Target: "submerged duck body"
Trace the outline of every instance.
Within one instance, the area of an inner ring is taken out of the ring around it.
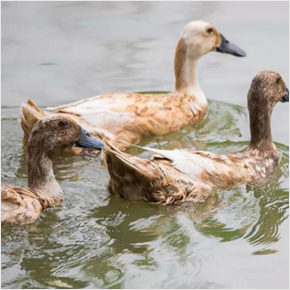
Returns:
[[[32,131],[28,141],[27,150],[27,163],[28,185],[27,187],[14,186],[1,183],[1,224],[26,224],[34,221],[39,218],[43,211],[50,207],[58,206],[64,201],[64,194],[61,188],[57,182],[53,173],[51,157],[54,153],[74,144],[74,145],[86,148],[92,148],[100,151],[103,147],[103,143],[98,139],[92,136],[88,133],[69,117],[60,115],[43,118],[37,122]]]
[[[200,87],[197,77],[197,63],[200,57],[211,51],[216,51],[231,54],[237,56],[245,56],[245,53],[240,49],[227,41],[217,30],[213,25],[202,21],[195,21],[188,24],[185,28],[183,34],[178,43],[175,56],[175,71],[176,83],[174,92],[166,94],[113,93],[98,96],[55,108],[53,113],[51,113],[40,110],[32,100],[28,101],[29,109],[23,108],[22,126],[24,131],[24,137],[23,142],[25,144],[30,133],[31,127],[35,121],[46,115],[58,113],[68,114],[91,133],[98,137],[100,137],[110,141],[122,151],[126,150],[131,144],[138,142],[141,138],[152,135],[162,135],[171,132],[176,131],[185,126],[195,124],[201,121],[206,114],[208,107],[207,101]]]
[[[109,146],[104,151],[110,176],[109,189],[111,193],[128,199],[173,204],[185,201],[202,201],[218,189],[227,188],[239,183],[251,183],[268,177],[273,173],[279,162],[279,155],[272,139],[270,122],[272,110],[277,102],[289,101],[289,94],[280,75],[270,71],[263,71],[253,79],[248,96],[248,105],[250,116],[251,142],[244,151],[231,153],[227,155],[220,155],[204,151],[192,150],[160,150],[149,148],[144,148],[157,154],[150,159],[144,159],[121,152]]]

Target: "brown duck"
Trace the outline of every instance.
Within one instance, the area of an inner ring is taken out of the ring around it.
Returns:
[[[179,203],[185,201],[203,201],[217,189],[227,188],[238,183],[252,182],[269,177],[279,163],[279,154],[273,142],[271,132],[271,113],[277,102],[289,102],[289,93],[284,82],[279,74],[271,71],[264,71],[256,75],[252,82],[248,95],[248,106],[250,118],[251,141],[246,149],[240,152],[231,153],[227,155],[221,155],[203,151],[191,150],[161,150],[144,148],[158,154],[149,159],[144,159],[124,153],[109,146],[104,151],[110,176],[109,189],[111,193],[130,200],[156,202],[171,204]]]
[[[163,94],[112,93],[98,96],[55,108],[53,113],[46,112],[39,109],[32,100],[28,100],[28,106],[22,107],[22,118],[21,122],[24,133],[23,143],[26,144],[32,127],[40,118],[49,114],[65,113],[73,118],[88,131],[95,136],[111,141],[119,150],[124,151],[132,144],[138,142],[141,138],[152,135],[161,135],[178,130],[187,125],[192,125],[201,121],[204,117],[208,109],[207,101],[200,87],[197,76],[197,63],[200,57],[211,51],[216,51],[231,54],[235,56],[246,56],[245,52],[232,44],[222,35],[218,31],[213,25],[202,21],[196,21],[188,23],[185,28],[176,48],[175,61],[174,66],[176,80],[174,92]],[[81,149],[71,148],[75,154],[80,153]]]
[[[92,136],[69,117],[60,114],[54,116],[46,117],[37,122],[30,134],[27,147],[27,163],[28,187],[23,187],[4,184],[1,184],[1,223],[8,224],[26,224],[35,221],[42,213],[47,208],[60,205],[64,199],[64,194],[61,188],[57,182],[53,173],[52,162],[51,158],[54,153],[72,145],[100,150],[104,147],[102,141]]]

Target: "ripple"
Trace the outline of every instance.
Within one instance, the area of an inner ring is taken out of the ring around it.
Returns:
[[[270,182],[259,186],[240,185],[229,190],[219,192],[200,204],[185,203],[175,207],[169,207],[144,203],[134,203],[109,195],[106,189],[108,174],[104,166],[95,158],[63,154],[55,157],[54,166],[55,174],[66,194],[66,200],[62,207],[46,211],[39,221],[22,227],[2,227],[2,269],[6,277],[2,283],[3,287],[41,288],[46,287],[81,288],[112,288],[145,286],[158,288],[162,287],[173,288],[181,287],[216,288],[225,286],[212,279],[204,279],[204,273],[223,247],[245,253],[243,257],[263,255],[275,256],[279,252],[278,241],[282,238],[281,225],[288,217],[289,197],[288,192],[289,170],[289,159],[288,146],[276,143],[282,159]],[[196,148],[221,153],[245,149],[248,138],[245,108],[211,101],[210,112],[205,120],[195,128],[187,127],[178,132],[146,139],[141,144],[167,149],[178,148]],[[21,144],[22,133],[16,119],[10,118],[2,120],[4,136],[2,144],[2,181],[22,185],[26,184],[25,161],[25,154]],[[138,148],[131,148],[131,153],[148,156]],[[249,252],[244,252],[245,245],[250,248]]]

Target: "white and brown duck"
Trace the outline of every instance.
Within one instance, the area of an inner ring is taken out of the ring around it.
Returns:
[[[102,141],[92,136],[76,122],[72,118],[62,115],[45,117],[38,121],[32,130],[27,145],[27,163],[28,187],[23,187],[4,184],[1,184],[1,223],[6,224],[26,224],[34,221],[39,218],[43,211],[50,207],[58,206],[64,201],[64,194],[53,173],[52,158],[53,154],[69,146],[76,146],[98,150],[102,150],[103,146]]]
[[[279,74],[271,71],[263,71],[256,75],[252,82],[248,95],[248,107],[250,118],[251,141],[246,149],[242,151],[221,155],[203,151],[193,150],[161,150],[144,148],[158,154],[149,159],[144,159],[124,153],[109,145],[104,151],[110,176],[109,189],[111,193],[130,200],[166,203],[167,204],[174,204],[186,201],[202,201],[219,189],[224,189],[239,183],[249,183],[264,180],[272,174],[279,162],[279,154],[272,139],[271,128],[271,118],[272,110],[278,102],[289,102],[289,92]]]
[[[88,131],[95,136],[111,141],[119,150],[124,151],[132,144],[137,142],[142,138],[153,135],[161,135],[178,130],[187,125],[192,125],[202,121],[206,114],[208,107],[206,98],[199,84],[197,74],[197,65],[198,61],[201,57],[209,52],[214,51],[225,53],[241,57],[246,55],[244,51],[229,42],[223,35],[219,33],[216,27],[209,23],[202,21],[194,21],[187,24],[179,41],[176,50],[174,66],[176,79],[174,92],[163,94],[114,93],[105,94],[66,105],[54,108],[54,112],[50,112],[42,111],[32,100],[28,100],[28,106],[22,107],[22,118],[21,122],[24,133],[23,143],[26,144],[32,128],[37,121],[44,116],[51,114],[65,113],[70,116]],[[80,153],[80,149],[72,148],[74,153]]]

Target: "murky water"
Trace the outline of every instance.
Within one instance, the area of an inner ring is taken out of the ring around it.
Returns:
[[[199,75],[202,88],[211,101],[209,114],[203,122],[194,128],[188,127],[176,133],[142,140],[142,144],[158,148],[196,148],[221,153],[244,149],[249,139],[248,116],[246,108],[246,95],[252,78],[259,70],[270,69],[280,72],[284,79],[288,80],[289,47],[288,42],[288,3],[276,2],[235,3],[219,2],[152,2],[94,3],[90,2],[20,3],[2,3],[2,156],[2,182],[21,185],[26,185],[25,154],[21,144],[22,132],[18,123],[20,103],[31,97],[41,106],[53,106],[110,91],[130,91],[171,90],[174,82],[172,67],[175,46],[184,25],[190,20],[203,19],[214,23],[227,38],[247,51],[249,57],[241,59],[215,53],[208,54],[200,62]],[[2,227],[2,287],[9,288],[220,288],[288,288],[289,263],[288,229],[289,181],[289,146],[288,105],[278,104],[273,114],[273,137],[281,155],[281,162],[268,185],[257,188],[242,185],[214,195],[203,204],[195,205],[190,203],[172,207],[143,203],[134,203],[110,196],[106,189],[109,174],[98,159],[76,156],[58,156],[55,161],[55,173],[66,194],[66,201],[62,207],[45,212],[40,220],[25,227]],[[146,153],[132,147],[131,153],[147,157]]]

